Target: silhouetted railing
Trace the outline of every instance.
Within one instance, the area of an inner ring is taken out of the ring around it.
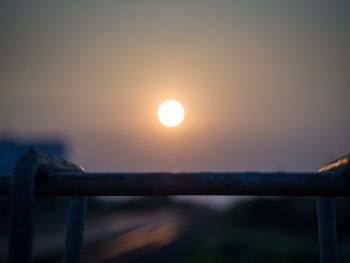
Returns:
[[[350,155],[341,158],[320,169],[318,173],[264,173],[256,172],[236,173],[232,172],[220,173],[85,173],[84,169],[71,163],[36,151],[33,148],[19,158],[11,176],[0,176],[0,195],[10,195],[10,221],[9,254],[10,262],[32,262],[32,211],[34,195],[71,196],[70,201],[63,261],[66,263],[79,262],[83,236],[87,196],[140,196],[163,195],[239,195],[262,196],[312,196],[317,197],[317,203],[320,255],[321,263],[338,262],[338,251],[336,227],[335,204],[334,197],[350,197]]]

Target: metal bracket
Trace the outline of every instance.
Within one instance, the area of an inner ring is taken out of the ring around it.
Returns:
[[[14,263],[26,263],[32,262],[32,246],[33,212],[34,195],[35,181],[47,176],[52,172],[78,172],[83,175],[84,169],[64,160],[58,159],[50,155],[37,152],[33,147],[28,152],[20,156],[16,163],[13,173],[10,180],[9,190],[10,200],[9,253],[9,262]],[[64,255],[64,262],[70,263],[75,262],[79,262],[82,244],[87,201],[87,197],[71,197],[70,199],[67,223],[66,241]]]

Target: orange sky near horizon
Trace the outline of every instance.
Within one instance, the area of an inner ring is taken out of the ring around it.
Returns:
[[[56,137],[67,141],[71,150],[71,158],[88,170],[111,171],[169,171],[282,170],[316,170],[327,161],[349,151],[350,118],[349,114],[350,80],[349,61],[350,55],[349,16],[350,6],[347,1],[295,1],[291,2],[247,1],[151,1],[98,3],[92,2],[60,3],[25,3],[19,8],[5,2],[0,10],[2,42],[0,49],[3,58],[0,62],[0,135],[9,134],[21,139]],[[183,104],[186,111],[185,121],[173,130],[161,125],[157,118],[157,109],[162,101],[173,98]]]

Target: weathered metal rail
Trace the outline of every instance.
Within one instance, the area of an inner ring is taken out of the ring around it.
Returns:
[[[84,223],[86,211],[86,196],[140,196],[163,195],[239,195],[262,196],[312,196],[317,198],[320,257],[322,263],[338,263],[338,253],[335,206],[334,197],[350,197],[350,155],[341,158],[320,169],[317,173],[262,173],[258,172],[236,173],[98,173],[84,173],[84,169],[68,162],[32,150],[20,157],[11,176],[0,175],[0,195],[10,195],[10,218],[9,256],[10,262],[31,262],[32,226],[32,208],[34,194],[56,196],[71,196],[70,201],[63,262],[68,263],[79,262],[83,236]]]
[[[35,194],[39,195],[62,196],[135,196],[162,195],[238,195],[261,196],[331,196],[346,197],[350,196],[350,176],[344,176],[340,173],[336,172],[312,173],[262,173],[256,172],[228,173],[86,173],[82,177],[80,173],[72,172],[64,173],[58,172],[35,178]],[[8,183],[9,177],[4,176],[0,178],[0,194],[8,194]]]

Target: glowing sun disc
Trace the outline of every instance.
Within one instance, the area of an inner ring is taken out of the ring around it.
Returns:
[[[177,101],[175,100],[169,100],[165,101],[159,106],[158,111],[158,118],[160,122],[164,125],[168,127],[174,127],[178,125],[183,121],[184,117],[184,109],[182,105]]]

